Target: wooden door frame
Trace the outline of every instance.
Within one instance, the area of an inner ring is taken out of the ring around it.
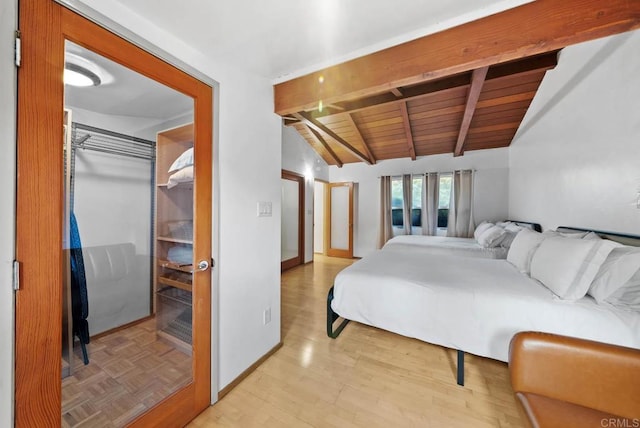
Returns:
[[[211,259],[211,242],[213,99],[212,88],[134,45],[51,0],[24,0],[18,5],[22,39],[22,64],[18,72],[17,176],[16,257],[20,262],[21,288],[16,294],[15,426],[56,426],[61,423],[61,363],[63,196],[62,139],[63,97],[64,40],[70,40],[195,99],[195,168],[199,171],[194,186],[195,197],[194,217],[198,218],[194,235],[194,260]],[[194,274],[193,312],[200,320],[193,337],[193,383],[162,401],[163,405],[155,408],[132,422],[132,426],[162,426],[180,424],[191,419],[209,405],[211,394],[211,270]]]
[[[306,181],[304,176],[298,173],[282,169],[281,174],[281,179],[285,179],[298,182],[299,187],[298,198],[299,198],[298,205],[298,256],[287,260],[281,261],[281,272],[299,265],[304,264],[305,244],[305,239],[304,235],[305,229],[305,189]]]
[[[337,182],[328,184],[328,214],[327,218],[328,236],[328,246],[326,249],[326,254],[331,257],[353,258],[353,227],[354,205],[354,182]],[[348,240],[348,249],[335,249],[331,248],[331,206],[332,202],[331,191],[332,187],[343,187],[348,186],[349,190],[348,229],[349,227]]]

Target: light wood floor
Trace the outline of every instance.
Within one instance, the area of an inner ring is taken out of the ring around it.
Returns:
[[[466,356],[466,387],[457,386],[455,378],[455,351],[446,349],[352,322],[336,340],[326,337],[326,296],[336,274],[354,261],[317,256],[314,263],[292,269],[282,275],[282,330],[284,346],[258,368],[218,403],[204,412],[192,422],[191,427],[391,427],[523,427],[514,400],[505,363],[473,356]]]

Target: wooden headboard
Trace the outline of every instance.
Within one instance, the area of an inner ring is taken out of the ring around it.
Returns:
[[[602,238],[611,240],[625,245],[636,246],[640,246],[640,236],[638,235],[625,234],[614,232],[603,231],[583,228],[570,227],[566,226],[559,226],[556,230],[560,232],[594,232]]]

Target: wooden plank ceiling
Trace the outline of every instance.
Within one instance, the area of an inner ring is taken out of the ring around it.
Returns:
[[[546,54],[494,66],[486,67],[437,80],[405,87],[391,88],[387,92],[324,106],[322,111],[300,112],[285,116],[285,124],[293,126],[329,165],[341,166],[346,163],[363,162],[370,164],[386,159],[424,156],[443,153],[454,153],[457,157],[466,151],[509,146],[546,72],[557,64],[557,50]]]
[[[286,125],[293,126],[330,165],[360,162],[371,164],[387,159],[450,153],[460,157],[466,151],[509,146],[547,71],[555,67],[559,50],[565,46],[640,28],[640,1],[616,0],[538,0],[515,8],[278,84],[274,86],[275,111],[283,117]]]

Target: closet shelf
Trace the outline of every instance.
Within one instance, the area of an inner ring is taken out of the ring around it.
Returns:
[[[192,306],[192,294],[189,292],[171,287],[167,287],[158,291],[158,295],[164,298],[178,302],[188,306]]]
[[[193,240],[180,239],[169,237],[162,236],[158,236],[156,240],[160,241],[175,243],[186,244],[192,245],[193,244]]]
[[[180,189],[184,189],[191,190],[193,187],[193,181],[189,181],[191,182],[184,182],[176,184],[175,186],[170,189],[167,183],[158,183],[157,186],[158,188],[170,190],[180,188]]]
[[[193,273],[193,268],[192,264],[184,265],[179,264],[166,260],[159,259],[157,264],[161,267],[188,273]]]
[[[158,282],[164,285],[166,285],[178,288],[190,292],[192,289],[192,284],[161,276],[158,276]]]

